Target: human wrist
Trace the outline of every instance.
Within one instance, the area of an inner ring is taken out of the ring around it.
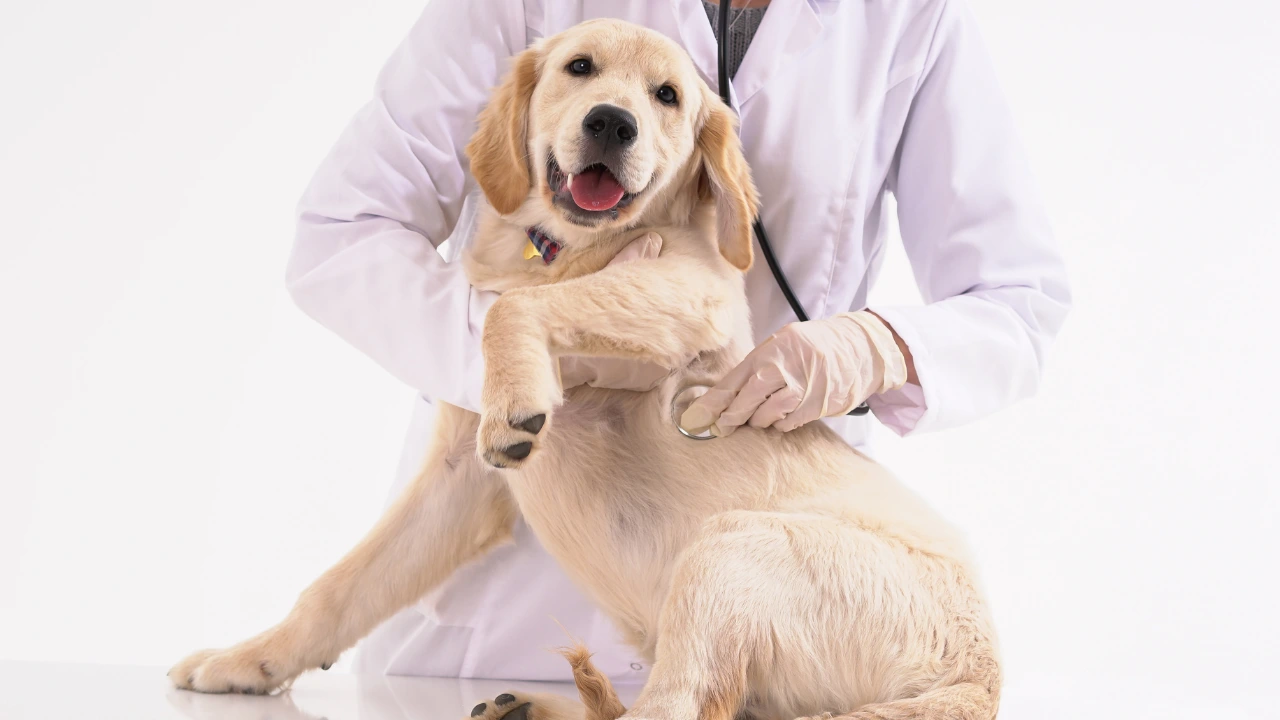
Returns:
[[[881,316],[870,310],[866,310],[866,312],[879,320],[891,332],[897,346],[904,359],[907,371],[906,384],[920,386],[920,382],[918,377],[913,354],[909,346],[900,334],[894,329],[892,325]]]
[[[862,311],[843,313],[835,317],[845,322],[852,331],[858,333],[873,363],[876,382],[869,389],[869,395],[875,395],[900,388],[909,382],[912,374],[909,352],[898,336],[884,320],[870,311]]]

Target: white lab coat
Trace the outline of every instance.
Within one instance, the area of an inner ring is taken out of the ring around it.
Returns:
[[[744,148],[763,198],[762,216],[785,274],[813,318],[863,308],[885,251],[886,195],[895,195],[902,239],[926,305],[874,308],[911,348],[920,384],[872,399],[875,418],[902,434],[968,423],[1034,392],[1047,349],[1070,305],[1064,269],[988,58],[963,0],[773,0],[731,85]],[[379,76],[374,98],[352,121],[318,171],[301,202],[296,243],[288,271],[288,286],[298,306],[428,398],[476,409],[481,385],[480,327],[493,295],[472,289],[453,257],[472,232],[476,192],[463,151],[479,111],[513,55],[533,41],[593,17],[621,17],[660,31],[687,48],[706,81],[716,87],[715,40],[700,0],[434,0]],[[581,596],[521,524],[516,543],[462,570],[447,585],[383,626],[366,642],[357,667],[378,673],[567,680],[567,665],[546,650],[565,641],[552,616],[597,651],[596,661],[617,680],[642,679],[647,669],[619,644],[607,620]],[[747,290],[758,340],[794,319],[764,262],[757,262],[748,275]],[[416,470],[430,422],[430,403],[423,399],[411,430],[400,483]],[[869,419],[840,418],[828,421],[852,444],[865,444]]]

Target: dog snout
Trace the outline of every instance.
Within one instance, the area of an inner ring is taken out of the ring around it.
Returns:
[[[587,138],[598,146],[599,150],[606,154],[611,150],[624,150],[633,144],[638,134],[638,126],[635,116],[627,110],[613,105],[603,104],[594,107],[588,112],[583,121],[583,129]]]

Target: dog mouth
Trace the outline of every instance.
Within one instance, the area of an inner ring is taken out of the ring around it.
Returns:
[[[631,204],[639,193],[627,192],[610,168],[601,162],[586,166],[574,173],[567,173],[560,166],[554,156],[549,156],[547,164],[547,183],[555,204],[569,211],[571,215],[586,219],[617,219],[619,211]]]

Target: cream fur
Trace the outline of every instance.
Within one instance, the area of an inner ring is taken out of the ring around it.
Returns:
[[[481,416],[445,404],[423,472],[362,543],[305,591],[281,624],[229,650],[197,652],[169,672],[176,686],[207,692],[271,692],[309,669],[326,665],[393,613],[418,599],[464,563],[506,540],[518,511],[547,548],[653,666],[649,682],[626,717],[649,720],[786,720],[811,716],[859,718],[993,718],[1001,686],[995,636],[971,561],[958,534],[882,467],[850,448],[819,422],[785,433],[747,427],[714,442],[692,442],[677,434],[668,409],[673,394],[689,383],[714,381],[752,346],[741,272],[750,262],[749,225],[756,201],[728,112],[699,80],[683,51],[657,34],[615,21],[594,21],[544,41],[517,59],[516,70],[495,96],[531,115],[512,119],[491,106],[472,145],[473,169],[486,193],[511,195],[513,189],[486,173],[525,169],[528,195],[504,215],[488,208],[465,265],[474,285],[504,292],[487,316],[483,340],[486,368]],[[549,203],[543,157],[602,93],[640,118],[639,170],[651,171],[647,188],[621,217],[588,229],[569,222]],[[558,386],[556,356],[572,354],[642,359],[677,368],[657,389],[644,393]],[[535,720],[615,720],[623,708],[582,649],[568,654],[587,705],[516,694]],[[566,244],[551,266],[521,258],[525,226],[544,226]],[[653,230],[665,239],[658,259],[604,267],[631,237]],[[585,51],[604,69],[591,83],[567,79],[559,68]],[[654,82],[679,82],[683,101],[678,109],[647,105]],[[522,460],[506,453],[522,441],[533,445]],[[536,433],[520,426],[539,414],[546,422]],[[486,720],[510,711],[489,703]]]

